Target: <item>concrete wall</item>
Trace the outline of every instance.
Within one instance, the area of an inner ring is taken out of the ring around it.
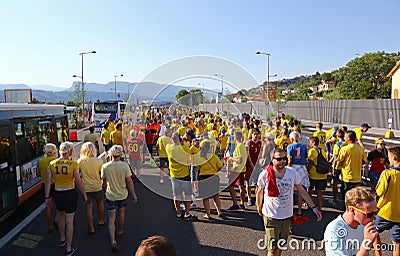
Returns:
[[[305,101],[295,101],[287,102],[282,106],[279,107],[279,111],[292,115],[301,120],[302,119],[352,125],[359,125],[365,122],[373,127],[388,128],[387,122],[390,110],[393,115],[393,120],[392,129],[400,130],[400,99],[385,99],[383,100],[333,100],[329,101],[325,100]],[[265,119],[268,117],[272,118],[278,109],[273,101],[269,107],[263,102],[256,103],[224,103],[224,110],[233,115],[237,115],[244,112],[258,115]],[[221,111],[221,104],[209,104],[205,104],[205,110],[215,112],[218,105],[218,110]],[[198,107],[203,110],[202,104]]]

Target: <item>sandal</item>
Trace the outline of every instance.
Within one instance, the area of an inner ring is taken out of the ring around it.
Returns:
[[[105,228],[106,227],[106,223],[105,222],[101,224],[99,223],[98,222],[98,227],[100,230]]]

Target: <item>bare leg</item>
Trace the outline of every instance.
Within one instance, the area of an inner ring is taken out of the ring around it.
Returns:
[[[118,231],[119,233],[123,233],[124,231],[125,213],[125,209],[126,209],[124,206],[123,208],[119,208],[118,211]]]
[[[174,199],[174,203],[175,209],[177,214],[180,215],[181,213],[180,206],[181,202],[175,195]]]
[[[58,225],[60,237],[60,241],[65,241],[66,239],[65,232],[66,216],[65,211],[59,212],[57,209],[58,215]]]
[[[117,210],[115,209],[113,210],[108,210],[109,221],[108,226],[111,242],[111,244],[115,244],[116,243],[115,234],[115,228],[116,212]]]
[[[66,249],[67,251],[71,251],[72,249],[72,242],[74,230],[74,217],[75,213],[66,213],[66,238],[67,244]]]
[[[316,192],[317,193],[318,207],[319,210],[322,211],[322,206],[323,202],[322,191],[317,189]]]
[[[233,203],[233,205],[238,205],[237,201],[235,188],[234,185],[230,185],[229,188],[230,195],[232,199]]]
[[[221,201],[219,196],[218,194],[213,196],[214,202],[214,204],[217,210],[217,214],[220,215],[222,214],[221,205]]]
[[[301,215],[302,213],[302,208],[303,198],[301,194],[299,193],[297,193],[298,197],[298,206],[297,215]]]
[[[104,200],[101,200],[97,202],[98,206],[98,218],[99,218],[98,222],[99,224],[103,224],[105,223],[104,218],[104,211],[105,209]]]
[[[86,217],[89,228],[89,232],[94,232],[93,220],[92,207],[93,206],[92,202],[88,202],[86,205]]]
[[[210,219],[210,205],[209,198],[205,198],[207,199],[203,199],[203,203],[206,214]]]
[[[52,217],[52,212],[53,202],[51,201],[52,202],[48,205],[46,205],[46,210],[45,214],[46,220],[48,224],[48,231],[51,232],[53,231],[55,227],[54,228]]]
[[[244,186],[245,185],[239,185],[240,197],[240,204],[244,205],[244,201],[246,193]]]

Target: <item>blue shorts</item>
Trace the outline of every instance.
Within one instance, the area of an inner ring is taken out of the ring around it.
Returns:
[[[197,166],[191,165],[190,167],[190,171],[191,181],[195,181],[199,180],[198,170],[197,172],[196,167]]]
[[[380,176],[381,175],[370,170],[368,172],[368,176],[370,180],[371,184],[373,184],[375,187],[377,184]]]
[[[159,161],[159,168],[168,168],[169,162],[167,157],[165,158],[161,158],[160,156]]]
[[[392,241],[399,243],[400,241],[400,223],[389,221],[379,216],[376,216],[374,222],[376,229],[378,232],[379,233],[383,232],[385,230],[390,230],[390,237]]]
[[[187,177],[176,179],[178,178],[171,178],[172,190],[173,196],[181,196],[184,191],[185,196],[190,196],[192,193],[191,179],[190,176],[187,176]]]
[[[106,198],[107,206],[107,210],[114,210],[118,208],[123,208],[127,206],[127,198],[120,200],[115,201],[111,201]]]

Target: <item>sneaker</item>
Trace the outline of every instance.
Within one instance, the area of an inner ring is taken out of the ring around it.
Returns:
[[[62,247],[66,246],[67,243],[65,239],[64,241],[60,241],[59,244],[60,247]]]
[[[66,251],[66,256],[70,256],[74,255],[75,251],[76,253],[77,247],[73,247],[71,251]]]
[[[247,203],[248,206],[253,206],[254,204],[252,200],[249,200]]]
[[[233,205],[226,210],[229,212],[238,211],[239,210],[239,206],[237,205]]]
[[[197,217],[193,215],[190,213],[187,215],[185,213],[184,218],[184,220],[193,220],[197,218]]]
[[[203,217],[208,220],[212,219],[211,216],[210,216],[206,214],[203,216]]]
[[[238,205],[239,209],[239,210],[244,211],[245,211],[245,206],[241,204]]]
[[[178,214],[177,212],[176,216],[179,220],[180,219],[182,218],[182,214]]]
[[[164,180],[160,180],[160,184],[163,184],[164,182]]]
[[[118,252],[119,251],[119,247],[117,243],[112,243],[111,245],[113,253],[114,252]]]
[[[180,205],[180,210],[183,211],[185,210],[185,206],[182,202]]]

